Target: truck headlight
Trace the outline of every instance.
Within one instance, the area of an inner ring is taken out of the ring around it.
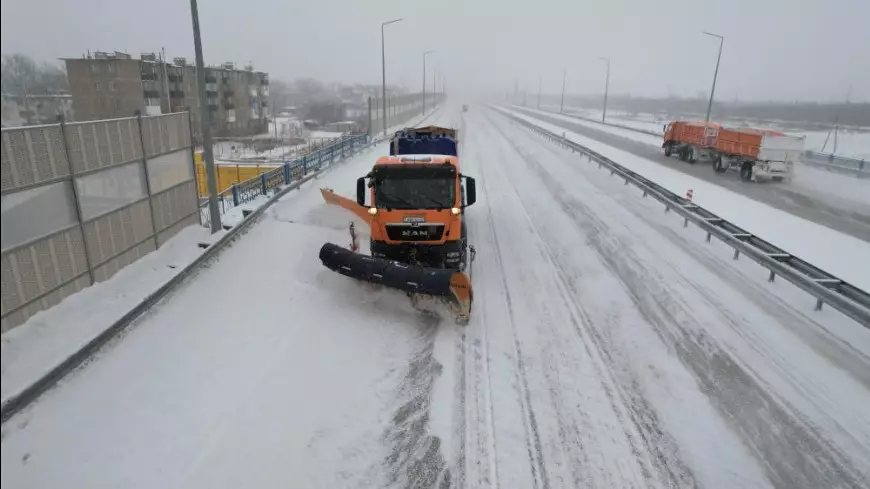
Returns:
[[[459,208],[455,207],[454,206],[451,210],[451,213],[454,215],[459,215],[461,211],[460,210]]]
[[[377,214],[378,211],[376,207],[371,207],[368,209],[368,213],[373,216]]]

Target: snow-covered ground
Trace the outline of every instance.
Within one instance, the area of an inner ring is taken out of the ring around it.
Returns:
[[[837,144],[836,151],[834,151],[834,136],[828,131],[810,131],[798,133],[797,135],[803,135],[806,139],[806,149],[829,154],[833,152],[835,154],[848,157],[867,160],[870,165],[870,127],[861,131],[846,129],[839,129],[837,136]],[[824,145],[827,138],[827,146]]]
[[[25,323],[3,334],[2,341],[2,399],[4,403],[11,397],[18,394],[105,330],[142,300],[169,280],[204,251],[198,244],[215,242],[224,232],[213,235],[206,229],[199,226],[189,226],[181,231],[160,248],[118,272],[110,280],[96,284],[70,296],[54,307],[37,313]]]
[[[146,316],[141,323],[24,412],[2,425],[3,487],[394,487],[555,488],[602,487],[863,487],[870,482],[870,333],[833,310],[812,311],[813,300],[786,282],[767,283],[764,271],[748,260],[732,261],[727,246],[705,242],[703,234],[577,155],[551,145],[486,108],[476,106],[464,114],[453,108],[431,122],[460,126],[463,173],[478,178],[478,203],[467,210],[469,234],[478,251],[473,268],[475,302],[471,324],[463,328],[413,311],[404,295],[359,284],[322,268],[316,254],[324,240],[346,245],[349,213],[324,204],[316,188],[327,185],[348,196],[384,145],[349,162],[275,204],[241,239]]]

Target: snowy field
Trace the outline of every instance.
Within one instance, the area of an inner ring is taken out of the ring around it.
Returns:
[[[324,240],[347,245],[350,214],[324,204],[317,188],[324,185],[351,196],[356,178],[367,172],[383,144],[279,200],[240,240],[142,319],[138,325],[31,407],[2,426],[3,487],[135,487],[521,488],[724,487],[852,488],[870,485],[870,333],[830,308],[814,313],[812,299],[786,282],[766,283],[766,272],[748,260],[732,261],[729,247],[704,241],[704,235],[585,159],[551,145],[485,107],[473,106],[468,112],[442,111],[433,123],[460,127],[463,173],[478,178],[478,203],[469,209],[469,234],[478,251],[473,273],[476,305],[467,328],[414,312],[402,294],[361,285],[322,268],[316,255]]]

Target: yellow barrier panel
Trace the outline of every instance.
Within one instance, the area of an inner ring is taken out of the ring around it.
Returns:
[[[237,164],[220,164],[216,165],[217,187],[219,193],[229,188],[235,183],[240,183],[279,167],[281,165]],[[195,165],[198,190],[201,197],[208,197],[207,182],[207,178],[202,153],[198,150],[195,154]]]

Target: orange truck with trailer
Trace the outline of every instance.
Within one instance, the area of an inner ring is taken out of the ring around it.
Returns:
[[[793,173],[793,164],[801,159],[804,149],[804,138],[788,135],[772,130],[744,127],[738,128],[726,127],[714,122],[672,121],[665,125],[662,147],[666,156],[676,153],[681,160],[691,163],[701,160],[711,161],[714,171],[722,173],[730,169],[739,172],[744,181],[771,180],[790,180]]]
[[[444,297],[454,308],[457,322],[464,323],[469,320],[472,297],[470,266],[475,250],[469,244],[464,210],[476,202],[475,179],[461,174],[459,166],[457,132],[453,129],[430,126],[399,131],[391,140],[390,156],[381,156],[367,175],[358,179],[356,201],[342,197],[327,189],[321,189],[325,202],[347,208],[370,226],[370,256],[328,243],[321,248],[320,257],[325,267],[349,277],[406,291],[414,298],[423,295]]]

